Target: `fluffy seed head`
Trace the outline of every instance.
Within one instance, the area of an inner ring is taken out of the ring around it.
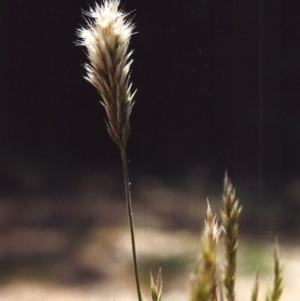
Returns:
[[[127,15],[119,9],[120,0],[104,0],[102,6],[96,3],[94,8],[85,13],[89,18],[86,26],[77,30],[77,34],[79,38],[78,45],[85,46],[87,50],[88,63],[84,65],[87,72],[86,79],[95,86],[103,99],[102,103],[107,113],[107,119],[108,131],[112,139],[120,146],[125,146],[128,139],[130,130],[129,117],[131,113],[133,102],[132,100],[135,93],[131,94],[130,73],[131,58],[132,51],[128,51],[129,42],[133,32],[134,26],[131,21],[127,19]]]

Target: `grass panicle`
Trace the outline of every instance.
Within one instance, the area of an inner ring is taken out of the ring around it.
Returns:
[[[278,241],[276,240],[274,248],[273,259],[274,257],[274,266],[273,283],[271,289],[270,288],[266,297],[266,301],[277,301],[279,300],[283,290],[283,268],[281,262],[280,264],[279,255],[279,250]]]
[[[217,247],[220,233],[220,229],[217,222],[216,216],[213,216],[209,203],[208,204],[207,213],[203,233],[201,239],[201,247],[200,258],[199,258],[195,273],[192,277],[192,286],[191,290],[190,301],[217,301],[217,286],[216,273],[217,251]]]
[[[132,51],[128,50],[130,39],[133,33],[134,25],[127,17],[125,13],[119,10],[119,0],[105,0],[102,5],[95,3],[95,8],[85,13],[89,18],[86,27],[82,27],[76,31],[79,38],[78,45],[86,47],[89,63],[85,64],[85,68],[87,73],[85,77],[98,91],[102,98],[102,102],[107,114],[107,121],[108,131],[113,141],[120,145],[124,146],[128,139],[130,131],[129,117],[131,113],[133,101],[133,97],[135,93],[131,94],[130,73],[131,59]]]
[[[221,214],[223,224],[222,229],[224,237],[225,249],[225,263],[223,279],[227,301],[235,301],[235,283],[236,277],[237,259],[238,237],[238,220],[241,210],[238,200],[236,197],[235,192],[229,179],[226,172],[224,182],[223,200],[224,208]]]

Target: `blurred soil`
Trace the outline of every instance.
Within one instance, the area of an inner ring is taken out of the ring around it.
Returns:
[[[125,203],[122,192],[122,183],[107,175],[95,174],[84,178],[75,192],[55,195],[8,196],[0,198],[0,301],[42,301],[52,300],[63,301],[118,300],[122,301],[137,300],[132,265],[132,258]],[[132,189],[136,238],[143,292],[146,299],[150,301],[149,286],[149,274],[151,270],[154,275],[162,267],[164,286],[163,300],[187,300],[189,292],[189,278],[193,271],[199,247],[199,236],[206,210],[206,194],[169,186],[157,179],[145,178],[136,181]],[[300,297],[300,238],[291,239],[285,230],[279,231],[268,218],[268,225],[257,225],[256,217],[251,210],[251,214],[242,213],[239,267],[237,286],[237,300],[244,301],[249,300],[257,267],[260,266],[261,299],[265,296],[266,289],[271,282],[273,242],[276,235],[280,236],[281,253],[284,259],[285,279],[285,288],[281,301],[296,300]],[[210,199],[214,211],[219,214],[222,198],[216,193]]]

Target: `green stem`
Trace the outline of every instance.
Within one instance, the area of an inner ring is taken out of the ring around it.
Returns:
[[[133,260],[135,276],[138,298],[139,301],[142,301],[142,297],[140,287],[138,269],[137,257],[136,253],[135,240],[134,230],[133,215],[131,198],[129,177],[127,161],[126,150],[126,145],[120,145],[121,155],[123,167],[124,179],[125,187],[125,191],[127,210],[130,228],[131,239],[132,247]]]

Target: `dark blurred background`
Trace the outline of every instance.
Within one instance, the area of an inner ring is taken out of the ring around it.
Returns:
[[[300,119],[299,86],[300,74],[298,16],[300,11],[294,1],[206,1],[186,0],[146,1],[128,0],[122,2],[122,7],[134,17],[137,33],[132,38],[133,57],[132,74],[133,88],[138,90],[131,119],[131,134],[128,146],[128,155],[132,175],[151,175],[159,177],[180,177],[187,174],[197,166],[210,170],[219,184],[226,168],[234,179],[251,179],[256,183],[254,189],[263,198],[265,188],[269,187],[276,195],[283,195],[288,184],[300,182]],[[99,104],[100,97],[94,87],[84,80],[86,56],[82,47],[75,46],[77,27],[85,23],[81,10],[88,10],[89,4],[85,1],[68,0],[60,1],[15,0],[11,1],[1,1],[1,54],[0,151],[0,190],[1,194],[41,192],[45,193],[73,189],[78,184],[75,180],[83,174],[96,171],[119,172],[120,166],[119,150],[106,133],[104,108]]]

